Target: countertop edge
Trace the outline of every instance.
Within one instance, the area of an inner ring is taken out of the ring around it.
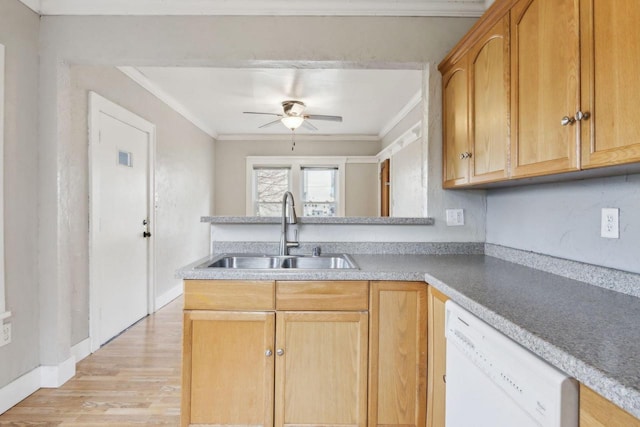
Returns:
[[[416,217],[298,217],[299,224],[352,225],[434,225],[435,221],[434,218],[428,217],[424,218]],[[232,224],[241,225],[270,224],[280,224],[281,217],[229,216],[202,216],[200,222],[218,225]]]

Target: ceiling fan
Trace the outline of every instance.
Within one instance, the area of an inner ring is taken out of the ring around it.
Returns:
[[[301,126],[314,131],[319,129],[307,121],[309,120],[322,120],[327,121],[342,122],[342,116],[303,114],[306,106],[303,102],[295,100],[282,101],[283,114],[259,112],[242,112],[246,114],[270,115],[280,117],[277,119],[260,126],[258,128],[267,128],[280,122],[292,131]]]

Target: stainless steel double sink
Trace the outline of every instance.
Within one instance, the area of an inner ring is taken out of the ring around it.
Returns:
[[[297,255],[277,256],[258,254],[222,254],[196,267],[199,269],[294,269],[358,269],[358,267],[351,257],[346,254],[329,254],[316,256],[306,255]]]

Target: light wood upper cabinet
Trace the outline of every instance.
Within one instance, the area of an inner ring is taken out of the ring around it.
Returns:
[[[410,282],[371,282],[370,312],[371,326],[369,353],[369,426],[385,426],[424,427],[426,418],[426,385],[427,353],[426,332],[427,324],[426,287],[424,283]]]
[[[470,184],[502,180],[507,178],[507,168],[510,139],[509,134],[510,95],[509,84],[510,49],[509,42],[509,13],[500,20],[471,47],[469,54],[470,102],[470,151]]]
[[[640,162],[640,123],[635,114],[636,95],[640,92],[640,80],[637,76],[640,65],[640,32],[636,30],[640,17],[640,1],[631,0],[496,0],[483,16],[438,66],[443,75],[443,187],[450,188]]]
[[[490,25],[482,25],[474,30],[472,38],[461,41],[463,53],[446,58],[440,66],[443,77],[443,187],[448,188],[504,180],[508,175],[510,90],[509,83],[510,63],[509,28],[510,24],[508,11],[498,9],[497,15],[493,14],[490,20]]]
[[[366,312],[277,312],[275,427],[309,425],[336,426],[365,426],[367,405],[367,379],[368,317]]]
[[[466,155],[469,149],[468,136],[469,132],[468,123],[468,58],[463,56],[443,77],[443,115],[444,125],[443,134],[444,138],[443,151],[443,187],[453,187],[468,183],[469,165]]]
[[[266,353],[273,350],[275,326],[275,313],[244,313],[201,310],[203,311],[186,311],[184,317],[183,373],[182,416],[182,426],[197,425],[236,425],[273,426],[274,357]]]
[[[582,82],[582,102],[585,109],[591,113],[591,119],[582,122],[582,168],[589,168],[640,161],[640,122],[636,113],[638,93],[640,95],[640,80],[638,76],[640,68],[640,32],[637,27],[640,20],[640,2],[636,0],[581,0]]]
[[[445,393],[446,385],[445,381],[446,365],[445,311],[445,303],[448,298],[443,294],[429,285],[428,292],[428,303],[429,323],[428,332],[428,345],[429,349],[428,356],[428,374],[427,427],[445,427]]]
[[[511,10],[512,52],[512,125],[511,176],[516,177],[531,176],[578,170],[578,158],[577,133],[579,128],[570,121],[580,109],[579,89],[579,15],[578,0],[518,0]],[[566,125],[561,125],[564,116]]]

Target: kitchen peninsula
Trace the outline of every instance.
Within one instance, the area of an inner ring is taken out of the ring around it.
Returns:
[[[367,253],[349,253],[360,269],[354,270],[309,270],[305,271],[206,269],[193,268],[207,260],[200,260],[182,269],[178,273],[188,286],[189,281],[274,281],[281,284],[290,281],[327,281],[348,283],[356,281],[414,282],[432,286],[538,356],[574,377],[582,384],[615,403],[636,417],[640,416],[640,332],[635,325],[640,324],[640,301],[636,294],[640,280],[639,275],[579,263],[488,244],[420,244],[421,253],[415,253],[416,244],[407,244],[405,254],[386,254],[380,249],[385,245],[367,243],[361,246]]]

